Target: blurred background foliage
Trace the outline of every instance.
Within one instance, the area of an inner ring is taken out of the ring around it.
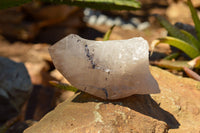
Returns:
[[[65,4],[77,6],[82,7],[88,7],[97,9],[110,10],[134,10],[140,8],[141,6],[140,2],[139,2],[136,0],[83,0],[85,1],[79,0],[40,0],[41,2],[45,2],[61,4]],[[21,5],[33,1],[31,0],[1,0],[0,3],[0,9],[4,9],[7,8]]]

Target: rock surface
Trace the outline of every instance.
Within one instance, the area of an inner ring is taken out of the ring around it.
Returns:
[[[138,132],[153,133],[151,132],[163,133],[167,131],[167,125],[166,123],[151,117],[155,117],[157,116],[156,112],[163,112],[162,116],[166,119],[171,119],[172,123],[176,123],[176,120],[168,113],[164,111],[153,101],[149,95],[136,95],[125,99],[112,101],[108,102],[103,101],[97,98],[85,93],[78,93],[75,97],[68,101],[62,103],[53,111],[45,116],[40,122],[36,124],[32,127],[24,131],[24,133],[46,133],[50,132],[69,133],[69,132],[74,133],[85,132],[92,133],[96,133],[98,132],[103,133],[107,133],[128,132],[126,133],[134,132]],[[141,113],[134,109],[134,105],[142,109],[146,110],[148,109],[147,115]]]
[[[199,133],[200,131],[200,82],[193,80],[189,78],[183,78],[179,76],[175,76],[172,74],[163,70],[154,67],[150,70],[157,81],[161,90],[161,94],[157,95],[151,95],[154,100],[159,104],[161,108],[170,113],[175,117],[180,124],[179,128],[170,129],[169,132],[172,133],[181,133],[186,132],[186,133],[190,132],[195,133]]]
[[[23,63],[17,63],[6,58],[2,57],[0,57],[0,122],[4,122],[9,119],[16,115],[18,115],[17,114],[24,103],[25,101],[28,97],[32,89],[32,84],[28,73]]]
[[[134,95],[123,99],[108,101],[104,101],[85,93],[78,94],[69,100],[64,102],[57,106],[55,110],[50,112],[39,122],[24,131],[24,133],[36,133],[60,132],[58,133],[66,132],[64,133],[71,132],[75,133],[78,132],[86,132],[91,133],[100,131],[105,133],[116,132],[148,132],[159,132],[157,133],[167,132],[169,127],[169,133],[179,133],[186,132],[199,133],[200,129],[200,83],[191,79],[186,78],[178,77],[170,73],[155,67],[151,67],[151,72],[158,82],[161,90],[161,94],[145,95]]]
[[[84,39],[75,34],[71,34],[58,42],[49,48],[49,51],[52,58],[54,64],[57,69],[73,86],[83,91],[101,98],[106,99],[117,99],[126,97],[135,94],[151,94],[160,92],[157,83],[150,73],[148,66],[149,62],[148,58],[149,52],[148,53],[149,47],[147,41],[140,37],[133,38],[126,40],[99,41],[95,41]]]

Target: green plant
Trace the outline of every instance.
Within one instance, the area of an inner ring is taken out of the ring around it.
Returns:
[[[50,84],[55,87],[61,89],[70,91],[75,92],[79,91],[78,90],[78,89],[70,85],[65,83],[61,83],[56,81],[49,81]]]
[[[114,24],[105,34],[103,38],[103,41],[105,41],[109,40],[111,34],[115,26]]]
[[[26,3],[33,1],[31,0],[0,0],[0,9],[4,9],[12,7],[19,6]]]
[[[199,69],[200,67],[200,20],[194,7],[192,4],[191,0],[187,0],[187,3],[190,9],[191,14],[195,27],[196,35],[197,37],[194,36],[188,32],[184,30],[179,29],[173,25],[163,17],[159,15],[154,15],[156,18],[160,23],[168,32],[168,36],[160,38],[157,38],[159,39],[153,41],[151,45],[152,49],[152,53],[154,48],[154,47],[161,43],[166,43],[179,49],[189,56],[192,60],[190,61],[175,61],[170,59],[174,59],[180,54],[176,53],[173,53],[158,62],[155,62],[154,64],[161,67],[176,70],[182,70],[190,77],[196,80],[200,81],[200,75],[189,69],[190,68],[195,68]]]
[[[46,2],[60,4],[66,4],[75,6],[84,7],[88,7],[97,9],[110,10],[134,10],[140,8],[141,6],[140,2],[139,2],[136,0],[38,0],[36,1]],[[27,3],[31,1],[35,1],[37,0],[0,0],[0,9],[3,9],[15,6],[18,6]]]
[[[196,39],[193,35],[188,32],[184,30],[181,30],[174,26],[170,23],[163,17],[159,15],[154,15],[156,18],[160,23],[168,32],[169,36],[160,38],[156,39],[158,40],[153,41],[152,46],[153,48],[157,45],[161,43],[168,43],[168,44],[177,48],[181,50],[185,53],[191,58],[193,59],[198,56],[200,56],[200,21],[198,17],[197,13],[193,5],[192,4],[191,0],[188,0],[187,2],[190,9],[193,21],[194,21],[196,33],[197,33],[197,37]]]

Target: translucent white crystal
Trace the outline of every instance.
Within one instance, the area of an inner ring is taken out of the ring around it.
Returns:
[[[87,40],[73,34],[71,34],[58,42],[49,48],[49,51],[55,66],[72,85],[81,90],[88,93],[104,99],[117,99],[129,96],[135,94],[145,94],[158,93],[159,91],[158,85],[156,81],[152,76],[149,70],[148,51],[149,47],[147,41],[140,37],[130,39],[126,40],[102,41],[97,41]]]

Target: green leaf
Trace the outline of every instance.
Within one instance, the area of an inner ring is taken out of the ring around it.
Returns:
[[[196,32],[197,30],[197,37],[199,41],[200,39],[200,19],[199,19],[196,11],[193,5],[192,4],[191,0],[188,0],[187,2],[191,12],[193,21],[194,21]]]
[[[186,67],[190,68],[190,64],[189,66],[188,61],[174,61],[162,59],[163,60],[161,60],[158,62],[154,62],[154,65],[156,65],[160,67],[169,69],[178,70],[180,71],[183,70],[184,67]]]
[[[164,58],[166,60],[171,60],[176,58],[181,54],[179,53],[173,53],[169,55]]]
[[[77,92],[78,90],[78,89],[68,84],[60,83],[56,81],[49,81],[50,84],[57,88],[70,91]]]
[[[0,0],[0,9],[4,9],[12,7],[19,6],[32,1],[33,0]]]
[[[168,43],[168,44],[177,48],[181,50],[185,53],[191,58],[194,58],[200,55],[200,51],[191,45],[186,42],[176,38],[172,37],[163,37],[165,38],[161,38],[157,39],[160,41],[155,45],[158,45],[158,43]]]
[[[193,35],[188,32],[184,30],[179,30],[184,34],[192,41],[192,45],[196,48],[200,50],[200,41],[197,40]]]
[[[140,2],[139,2],[136,0],[40,0],[40,1],[56,3],[62,4],[66,4],[82,7],[88,7],[96,9],[107,10],[135,10],[140,8],[141,6]]]
[[[135,10],[140,8],[141,7],[141,3],[136,0],[40,0],[38,1],[45,2],[61,4],[67,4],[82,7],[88,7],[96,9],[107,10]],[[16,6],[20,6],[21,5],[35,0],[0,0],[0,9],[3,9]]]
[[[187,36],[183,33],[176,27],[174,26],[168,21],[163,17],[157,14],[154,15],[156,18],[164,28],[168,31],[169,35],[174,37],[177,38],[178,38],[185,41],[186,42],[192,45],[196,45],[194,44],[193,43],[188,36]]]
[[[114,27],[116,26],[114,24],[106,33],[104,36],[103,41],[105,41],[109,40],[109,39]]]

